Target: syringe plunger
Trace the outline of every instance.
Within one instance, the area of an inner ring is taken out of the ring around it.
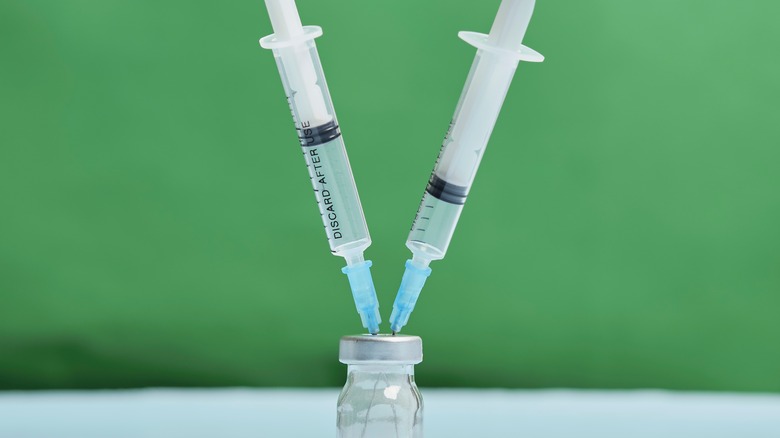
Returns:
[[[274,32],[280,39],[287,39],[304,34],[302,25],[296,5],[294,0],[264,0],[267,8]]]
[[[501,4],[488,36],[488,44],[504,49],[512,51],[520,50],[522,46],[522,42],[533,12],[535,0],[504,0]]]

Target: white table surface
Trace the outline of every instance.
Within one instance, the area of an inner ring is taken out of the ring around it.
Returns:
[[[704,393],[682,393],[655,391],[580,391],[558,390],[523,391],[495,390],[448,390],[423,388],[425,434],[427,438],[492,437],[697,438],[780,438],[780,395],[763,395]],[[90,391],[0,392],[0,438],[196,438],[335,437],[335,407],[338,390],[252,389],[148,389],[144,390]]]

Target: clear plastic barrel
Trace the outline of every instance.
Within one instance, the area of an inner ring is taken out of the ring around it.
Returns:
[[[344,144],[327,87],[314,40],[322,32],[317,26],[305,26],[303,37],[295,44],[289,44],[275,48],[273,40],[261,41],[264,46],[272,49],[278,66],[315,194],[316,199],[331,250],[334,254],[348,258],[354,255],[362,258],[362,252],[370,245],[371,241]]]
[[[406,243],[415,256],[427,261],[444,258],[467,197],[513,76],[517,65],[517,60],[506,60],[494,54],[480,50],[475,58],[451,124],[442,146]]]

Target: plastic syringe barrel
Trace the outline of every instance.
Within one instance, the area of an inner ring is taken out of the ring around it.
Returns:
[[[346,257],[353,253],[361,252],[369,246],[371,241],[341,133],[320,63],[314,39],[323,32],[317,26],[305,26],[296,44],[276,46],[270,36],[260,40],[263,47],[272,49],[275,57],[314,190],[331,250],[334,254]]]
[[[344,272],[348,276],[357,308],[364,325],[372,333],[378,332],[379,317],[378,304],[369,268],[371,263],[363,259],[363,252],[370,246],[371,241],[341,133],[327,86],[314,39],[323,34],[319,26],[302,26],[294,0],[265,0],[275,33],[260,39],[260,45],[273,51],[305,159],[331,252],[346,259],[347,265]]]
[[[533,10],[534,0],[503,0],[489,35],[470,32],[460,32],[458,36],[478,49],[453,117],[425,191],[407,240],[406,245],[413,253],[413,259],[409,261],[394,306],[390,321],[392,330],[397,331],[405,324],[430,271],[428,266],[431,261],[444,258],[472,184],[519,61],[523,60],[539,62],[544,57],[522,45],[522,40]]]

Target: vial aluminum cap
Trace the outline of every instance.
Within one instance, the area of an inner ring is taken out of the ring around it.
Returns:
[[[341,337],[339,351],[339,361],[346,364],[382,363],[387,364],[419,364],[422,360],[422,340],[419,336],[401,335],[370,335],[366,334]]]

